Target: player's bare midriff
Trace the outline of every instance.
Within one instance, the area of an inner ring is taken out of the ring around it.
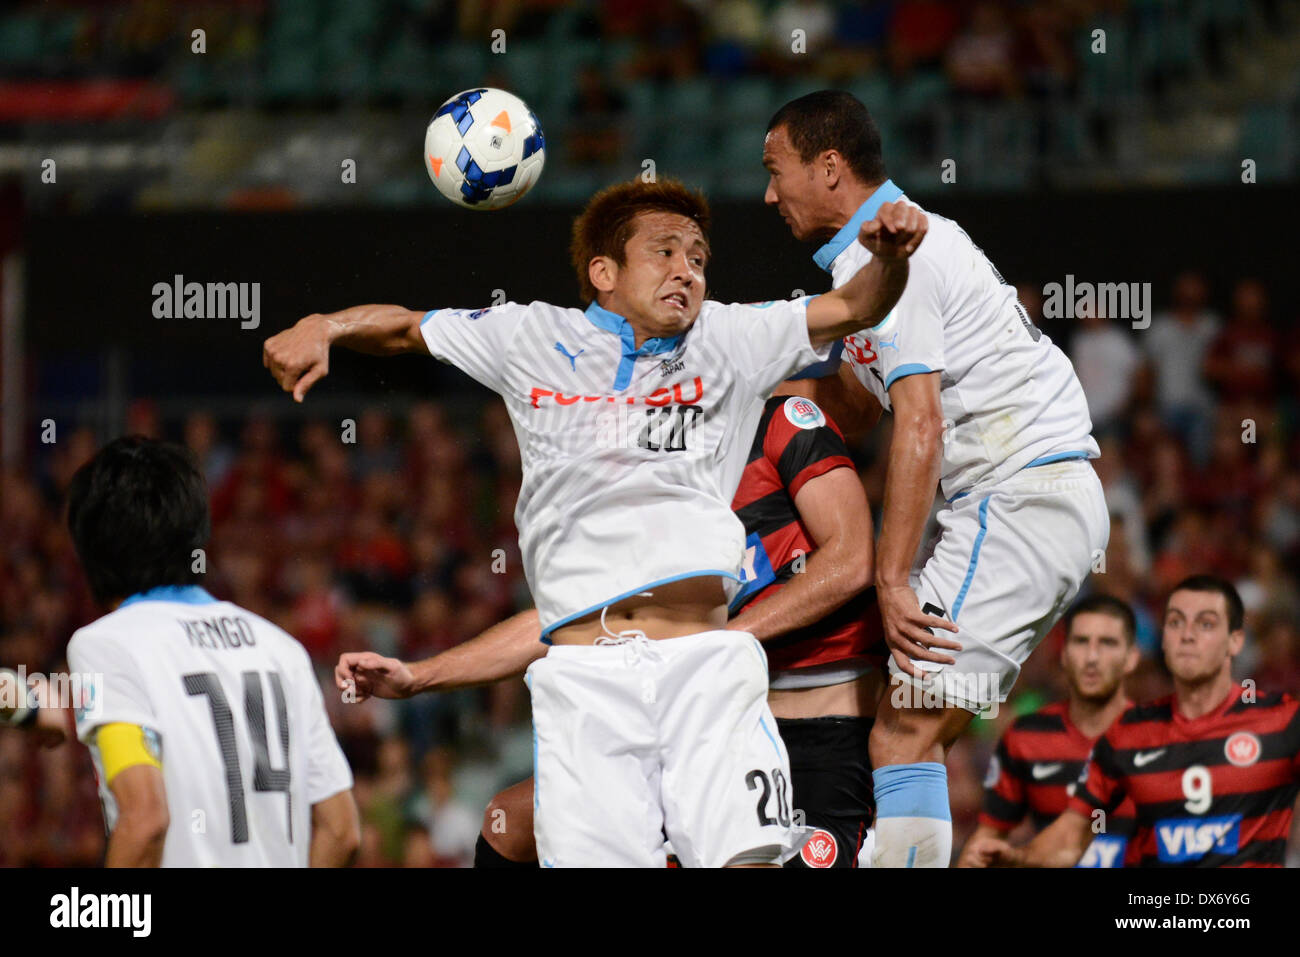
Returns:
[[[593,644],[599,637],[635,629],[656,640],[679,637],[719,629],[725,626],[727,619],[726,596],[720,579],[716,575],[685,579],[656,587],[649,595],[637,595],[609,606],[605,613],[603,627],[599,611],[554,630],[550,636],[553,644]]]
[[[773,689],[769,691],[768,702],[774,716],[779,718],[796,719],[832,716],[875,717],[878,703],[886,687],[886,679],[880,670],[872,670],[851,681],[820,687],[792,689]]]

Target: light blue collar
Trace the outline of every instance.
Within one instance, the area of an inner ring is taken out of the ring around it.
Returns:
[[[886,179],[871,195],[832,239],[817,250],[813,257],[815,263],[823,270],[829,272],[834,261],[858,236],[862,225],[873,218],[884,203],[895,201],[903,195],[903,191],[890,180]]]
[[[158,586],[130,596],[120,603],[119,608],[139,602],[148,601],[163,601],[198,605],[218,602],[205,589],[197,585],[169,585]]]
[[[592,324],[601,329],[619,336],[622,341],[622,354],[613,388],[617,391],[621,391],[629,386],[634,369],[636,357],[659,354],[673,351],[680,343],[682,335],[647,339],[639,349],[635,345],[635,332],[626,318],[601,307],[594,300],[585,311],[585,315]]]

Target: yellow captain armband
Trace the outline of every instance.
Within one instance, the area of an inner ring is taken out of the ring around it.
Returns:
[[[104,725],[97,729],[95,741],[102,763],[106,783],[111,783],[117,774],[129,767],[140,765],[148,765],[161,769],[161,749],[159,736],[151,729],[147,729],[135,724],[117,722]]]

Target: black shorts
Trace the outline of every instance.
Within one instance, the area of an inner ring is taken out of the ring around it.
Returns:
[[[858,853],[867,829],[873,824],[875,808],[869,752],[869,740],[873,719],[854,717],[822,717],[805,719],[776,719],[790,758],[792,804],[797,814],[802,811],[804,825],[818,829],[800,853],[787,863],[786,867],[856,867]]]

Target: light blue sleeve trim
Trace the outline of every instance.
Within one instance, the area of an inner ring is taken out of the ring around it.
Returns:
[[[545,644],[550,645],[549,635],[556,629],[617,602],[633,596],[646,590],[677,581],[695,577],[718,576],[740,581],[739,575],[734,572],[710,569],[684,573],[645,584],[629,590],[578,612],[569,615],[553,623],[542,630],[540,640]]]
[[[430,310],[425,314],[420,323],[421,327],[436,313],[443,310],[439,308]]]
[[[970,561],[965,578],[953,606],[952,619],[955,623],[974,576],[982,543],[987,533],[987,512],[990,496],[986,496],[981,502],[978,510],[979,524],[979,529],[974,542]]]
[[[892,309],[878,324],[870,328],[870,332],[878,332],[886,326],[894,316],[894,312]]]
[[[913,375],[930,373],[935,371],[919,363],[907,363],[897,367],[889,373],[885,380],[884,386],[887,391],[893,383],[899,379]]]

